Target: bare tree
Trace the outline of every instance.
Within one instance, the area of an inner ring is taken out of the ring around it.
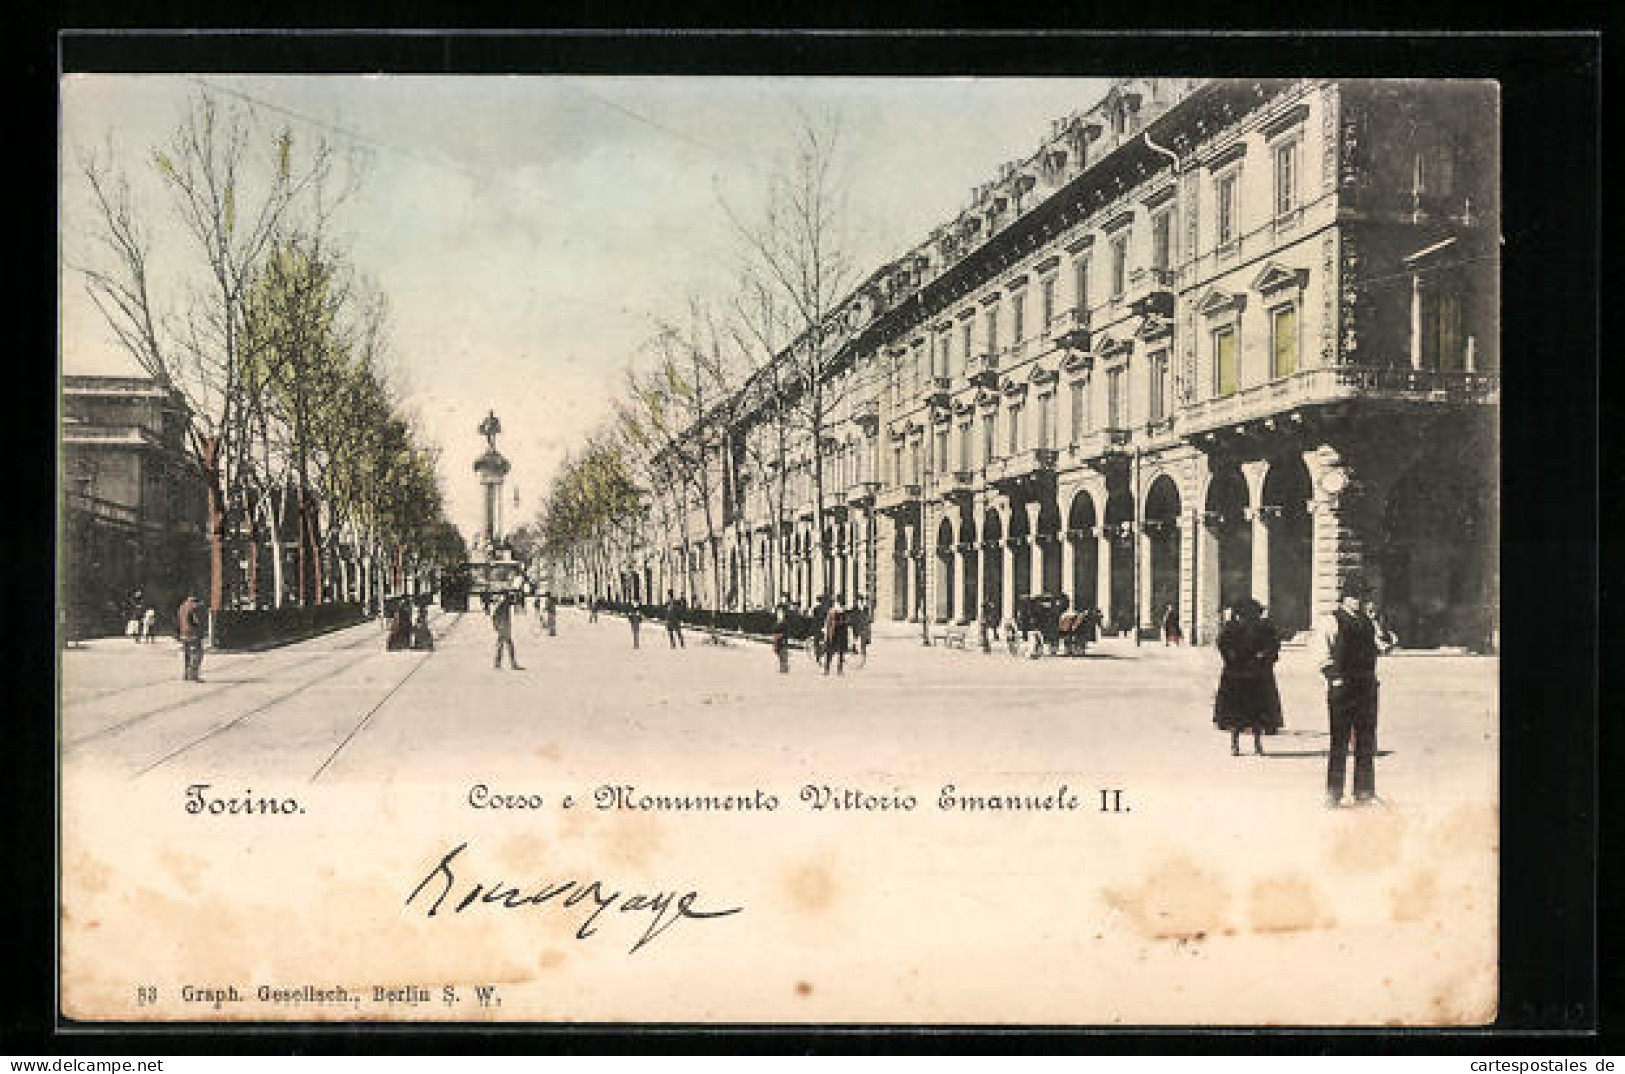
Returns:
[[[855,283],[844,183],[839,173],[838,124],[832,120],[814,121],[803,116],[790,156],[772,169],[759,211],[747,216],[728,210],[742,249],[747,300],[740,305],[742,333],[757,351],[775,341],[777,327],[783,326],[789,338],[771,361],[769,379],[783,388],[776,398],[785,406],[811,474],[819,575],[816,586],[827,587],[824,571],[830,554],[826,521],[828,496],[826,458],[834,448],[833,432],[842,418],[853,378],[843,375],[853,364],[852,344],[860,323],[852,299]]]
[[[334,152],[320,140],[298,154],[289,128],[267,134],[247,106],[223,106],[204,89],[190,99],[188,111],[167,144],[152,151],[149,162],[169,197],[170,218],[189,245],[181,265],[165,270],[155,265],[151,209],[139,205],[128,175],[117,164],[110,149],[80,158],[95,217],[90,234],[93,252],[76,269],[116,340],[156,383],[179,390],[192,412],[188,443],[207,488],[211,609],[222,609],[227,599],[225,552],[232,498],[244,492],[243,472],[252,464],[249,414],[257,403],[249,394],[265,385],[246,375],[245,305],[250,287],[282,227],[313,197],[318,203],[335,165]]]

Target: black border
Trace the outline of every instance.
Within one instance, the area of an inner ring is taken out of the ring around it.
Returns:
[[[1616,1024],[1617,997],[1604,1010],[1597,995],[1598,731],[1598,527],[1601,39],[1594,34],[1150,34],[853,32],[445,34],[301,33],[73,34],[60,39],[65,70],[307,72],[913,74],[1168,74],[1495,78],[1502,83],[1505,245],[1503,249],[1503,551],[1501,1008],[1492,1031],[1387,1030],[1092,1031],[1054,1028],[603,1026],[420,1029],[415,1027],[207,1027],[207,1034],[117,1025],[64,1036],[54,1030],[54,903],[53,605],[50,591],[55,442],[55,219],[41,207],[20,214],[38,295],[12,365],[12,461],[26,488],[6,539],[8,566],[25,580],[0,607],[28,609],[12,644],[31,673],[7,707],[13,744],[6,752],[10,908],[0,1051],[26,1053],[412,1052],[1074,1052],[1593,1052],[1606,1045],[1597,1030]],[[23,103],[39,151],[16,158],[12,167],[40,185],[38,207],[54,206],[57,39],[54,28],[22,41]],[[156,13],[151,24],[185,24],[172,8]],[[408,10],[391,21],[408,26],[422,13]]]

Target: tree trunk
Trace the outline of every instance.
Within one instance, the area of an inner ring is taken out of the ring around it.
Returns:
[[[219,436],[204,437],[201,465],[206,486],[210,556],[210,584],[209,605],[211,612],[219,612],[224,607],[225,591],[225,539],[226,515],[219,462],[220,444]]]

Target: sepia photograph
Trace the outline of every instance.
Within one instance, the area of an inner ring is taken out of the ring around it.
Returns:
[[[277,1023],[1484,1027],[1500,1013],[1502,87],[1490,79],[1140,75],[1109,77],[63,73],[60,83],[57,553],[60,1017],[69,1024]]]

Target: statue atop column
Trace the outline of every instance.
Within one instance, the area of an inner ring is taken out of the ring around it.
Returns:
[[[480,424],[477,431],[487,439],[487,450],[474,464],[474,469],[479,476],[483,487],[483,532],[492,558],[503,545],[504,532],[502,514],[502,485],[511,465],[496,449],[496,439],[503,429],[493,409]]]
[[[496,438],[502,431],[502,425],[492,409],[478,427],[478,432],[487,439],[488,449],[492,452],[496,452]]]

